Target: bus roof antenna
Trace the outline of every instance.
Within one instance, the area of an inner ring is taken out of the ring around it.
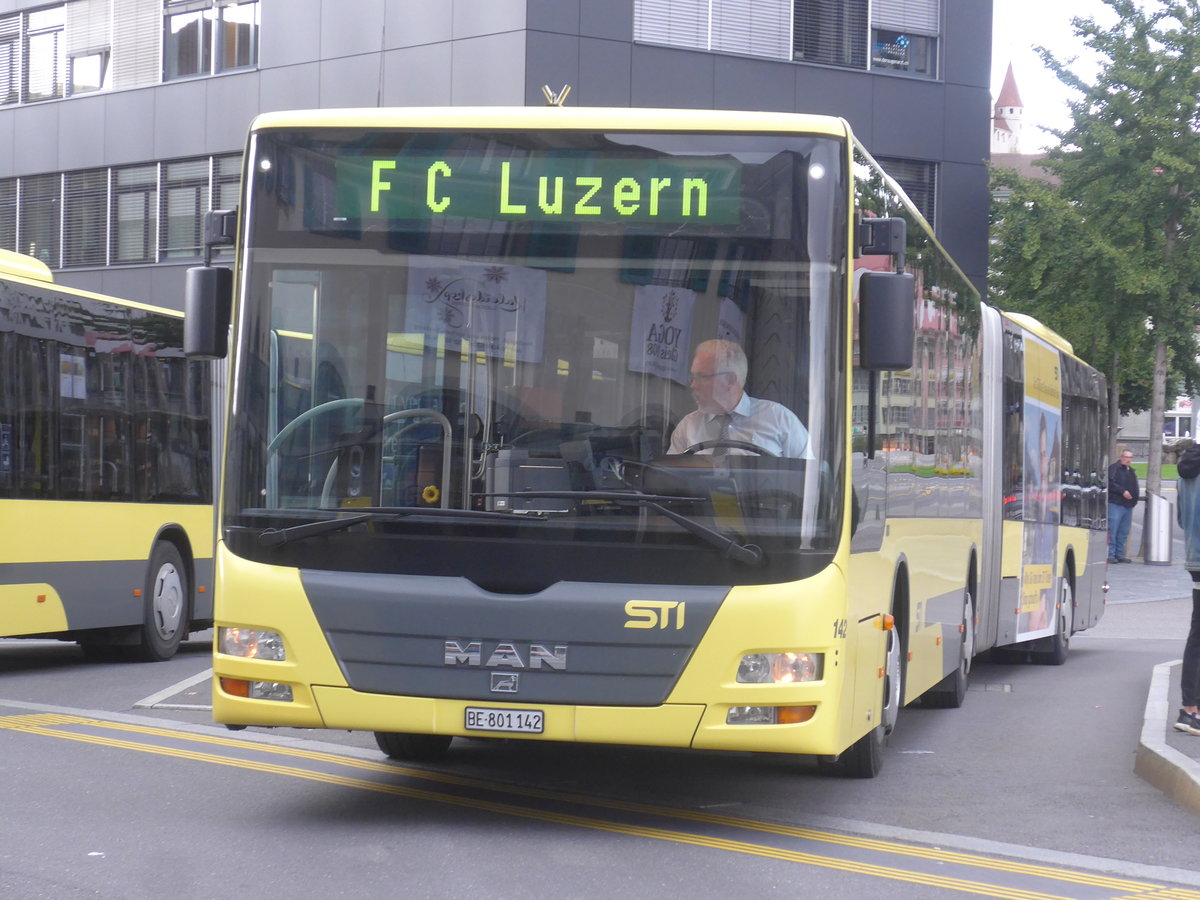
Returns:
[[[542,91],[547,101],[547,105],[560,107],[564,106],[566,100],[572,89],[569,84],[564,84],[561,90],[556,93],[547,85],[543,85]]]

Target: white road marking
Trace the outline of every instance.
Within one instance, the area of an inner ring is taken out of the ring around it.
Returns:
[[[159,705],[166,699],[180,693],[188,688],[212,678],[213,671],[211,667],[191,677],[183,680],[143,699],[133,704],[134,709],[154,708],[177,709],[200,709],[211,710],[212,706],[190,705]]]

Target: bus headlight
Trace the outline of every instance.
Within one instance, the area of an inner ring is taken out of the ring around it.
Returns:
[[[234,627],[221,627],[218,631],[218,651],[227,655],[266,660],[281,661],[286,659],[284,644],[281,635],[276,632]]]
[[[726,725],[758,725],[799,724],[811,720],[817,711],[814,705],[803,706],[782,706],[778,707],[764,706],[754,707],[750,706],[732,707],[727,711]]]
[[[289,702],[293,702],[293,694],[291,686],[286,683],[251,681],[221,677],[220,682],[221,688],[228,694],[242,698]]]
[[[818,681],[823,677],[823,653],[796,653],[753,654],[747,655],[742,658],[737,675],[737,683],[772,683],[776,684]]]

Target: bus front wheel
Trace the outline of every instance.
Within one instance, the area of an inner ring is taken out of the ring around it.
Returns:
[[[144,618],[141,630],[141,640],[136,651],[138,657],[147,661],[165,661],[175,655],[187,631],[189,602],[188,576],[181,556],[174,544],[166,541],[156,543],[149,562],[143,594]]]
[[[425,761],[439,759],[445,755],[452,740],[452,736],[385,732],[374,732],[375,738],[380,750],[389,758],[402,761]]]
[[[902,703],[904,670],[903,663],[903,643],[899,630],[903,626],[897,619],[885,634],[887,639],[883,670],[882,699],[879,724],[873,728],[838,756],[819,760],[822,770],[853,778],[874,778],[881,770],[883,763],[883,749],[888,736],[894,731]]]

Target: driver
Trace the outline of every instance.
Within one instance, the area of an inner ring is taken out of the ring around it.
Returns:
[[[693,452],[716,454],[750,454],[755,450],[737,447],[732,441],[750,444],[772,455],[796,458],[811,458],[808,450],[809,436],[807,430],[794,413],[779,403],[749,396],[743,389],[748,369],[747,357],[739,344],[724,340],[709,340],[697,345],[690,371],[690,387],[698,409],[682,418],[673,432],[668,453],[680,454],[701,443],[716,442],[711,446]]]

